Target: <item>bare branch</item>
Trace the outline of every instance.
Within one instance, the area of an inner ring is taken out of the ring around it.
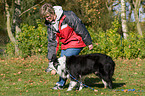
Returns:
[[[44,2],[44,0],[43,0],[38,4],[37,4],[26,10],[19,15],[19,17],[23,15],[23,14],[27,12],[33,8]]]

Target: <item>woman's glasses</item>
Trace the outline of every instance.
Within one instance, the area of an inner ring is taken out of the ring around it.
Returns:
[[[51,19],[51,16],[45,16],[44,19]]]
[[[54,16],[50,14],[51,15],[47,14],[45,17],[44,15],[44,19],[50,22],[54,21]]]

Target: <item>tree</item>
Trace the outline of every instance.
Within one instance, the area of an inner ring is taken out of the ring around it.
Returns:
[[[14,8],[14,14],[13,18],[12,22],[13,20],[13,24],[16,34],[15,32],[16,36],[17,37],[19,36],[17,34],[20,32],[21,32],[20,26],[21,20],[19,16],[21,13],[21,5],[20,7],[21,3],[21,0],[15,0],[14,5],[15,5]],[[15,26],[14,27],[14,25],[15,25]]]
[[[20,26],[21,20],[21,16],[28,11],[36,6],[38,6],[38,4],[37,4],[34,6],[28,9],[21,13],[21,8],[22,10],[21,5],[21,0],[12,0],[8,5],[8,1],[6,0],[5,1],[5,8],[7,20],[7,23],[6,21],[8,35],[10,39],[10,41],[14,44],[15,48],[15,55],[17,56],[21,55],[20,54],[19,55],[20,51],[18,47],[18,43],[16,38],[19,36],[17,35],[20,31],[21,32]],[[40,3],[44,2],[44,0],[42,0]],[[11,7],[10,9],[9,5],[10,3]],[[11,13],[10,11],[11,9]]]
[[[137,21],[135,21],[137,25],[137,30],[140,35],[142,35],[142,32],[141,27],[139,21],[139,9],[141,1],[142,0],[136,0],[136,3],[135,1],[133,2],[135,9],[134,7],[134,12],[135,20]]]
[[[7,4],[7,0],[5,0],[5,8],[7,20],[6,26],[7,24],[7,29],[8,35],[12,43],[14,44],[15,48],[15,55],[19,55],[19,51],[16,39],[15,38],[12,33],[11,26],[11,18],[10,20],[11,16],[9,10],[9,5]]]
[[[139,9],[141,4],[141,0],[129,0],[129,3],[131,8],[129,10],[131,11],[129,13],[131,14],[129,15],[130,17],[133,10],[134,12],[135,21],[137,29],[137,30],[140,35],[142,35],[142,31],[141,26],[139,20]]]
[[[120,4],[118,3],[115,1],[117,0],[107,0],[106,5],[107,8],[110,14],[114,11],[111,11],[114,9],[112,8],[116,6]],[[116,4],[114,4],[115,2],[116,2]]]
[[[122,27],[123,35],[125,39],[127,39],[127,35],[128,29],[126,18],[126,4],[125,0],[121,0],[121,15]]]

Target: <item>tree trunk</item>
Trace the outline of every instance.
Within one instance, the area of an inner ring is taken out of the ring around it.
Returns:
[[[139,8],[141,0],[136,0],[136,2],[134,4],[135,7],[134,10],[135,21],[137,25],[137,29],[138,33],[142,36],[142,32],[141,27],[139,21]]]
[[[121,13],[122,27],[123,35],[126,40],[128,35],[128,33],[127,35],[128,29],[126,18],[126,4],[125,0],[121,0]]]
[[[130,1],[128,2],[130,6],[129,11],[128,21],[130,22],[131,20],[131,16],[133,8],[133,6],[132,1]]]
[[[14,17],[13,22],[15,26],[16,36],[17,39],[18,37],[18,33],[21,32],[20,26],[21,20],[19,16],[21,13],[21,9],[20,5],[21,1],[19,0],[15,0],[15,5],[14,9],[15,7],[14,12]]]
[[[7,0],[5,0],[5,8],[6,12],[7,22],[6,21],[8,35],[10,39],[10,41],[14,44],[15,48],[15,55],[18,56],[19,54],[19,50],[17,44],[17,42],[13,35],[11,30],[11,26],[9,25],[11,25],[10,21],[10,17],[9,6],[7,3]]]

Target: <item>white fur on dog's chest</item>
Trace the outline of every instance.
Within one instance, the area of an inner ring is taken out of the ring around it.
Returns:
[[[57,75],[58,73],[62,78],[66,78],[70,76],[67,76],[66,71],[66,57],[64,55],[62,58],[61,56],[58,60],[58,61],[60,65],[58,65],[57,71]]]

